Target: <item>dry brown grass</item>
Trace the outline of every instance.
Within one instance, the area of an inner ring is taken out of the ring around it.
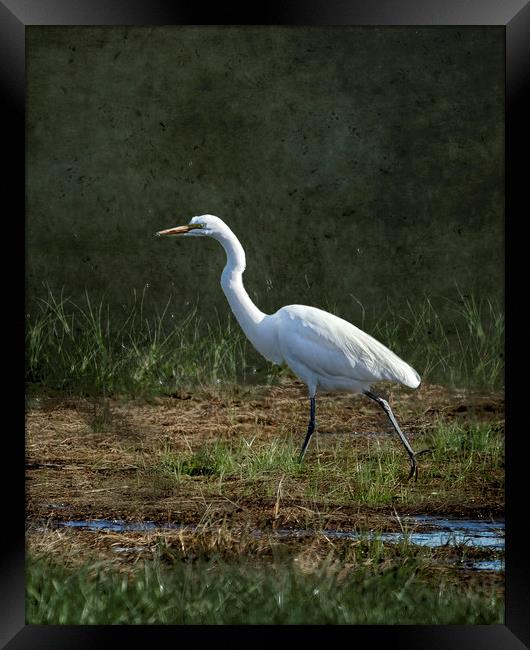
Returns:
[[[103,518],[167,521],[195,524],[209,517],[243,525],[250,521],[260,525],[355,527],[366,517],[372,519],[380,515],[388,522],[388,510],[356,506],[354,492],[348,501],[330,502],[308,497],[295,476],[265,476],[259,481],[233,477],[225,479],[222,490],[207,476],[187,476],[179,482],[154,470],[162,449],[169,448],[175,454],[196,450],[213,441],[247,441],[258,449],[265,449],[279,440],[302,440],[307,423],[307,400],[300,382],[287,381],[283,385],[244,389],[229,396],[214,392],[188,396],[184,399],[156,399],[149,401],[108,401],[108,415],[94,427],[94,418],[105,404],[79,399],[43,400],[37,408],[28,409],[26,421],[27,489],[27,511],[29,520]],[[395,389],[388,395],[400,422],[417,446],[422,447],[421,438],[441,416],[448,421],[485,420],[504,430],[504,402],[502,396],[451,392],[441,387],[424,385],[418,390]],[[321,397],[317,405],[318,428],[325,433],[358,432],[347,440],[359,462],[375,454],[379,439],[393,443],[400,454],[399,442],[390,436],[374,437],[373,432],[390,432],[389,424],[379,407],[365,398],[342,395]],[[490,502],[497,511],[502,505],[501,484],[486,492],[480,476],[459,492],[460,503],[437,499],[435,486],[421,482],[416,484],[396,485],[396,498],[401,499],[405,488],[408,495],[421,495],[423,512],[447,512],[460,506],[460,512],[471,512]],[[342,439],[339,435],[315,435],[316,458],[326,460],[328,451]],[[424,457],[421,465],[429,468],[429,457]],[[315,457],[308,457],[305,463],[315,463]]]

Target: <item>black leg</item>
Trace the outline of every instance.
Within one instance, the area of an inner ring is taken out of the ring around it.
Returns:
[[[365,391],[365,395],[378,403],[382,407],[400,438],[408,454],[411,465],[411,469],[408,477],[408,481],[414,474],[415,480],[417,480],[418,472],[418,468],[416,458],[417,454],[413,450],[408,440],[401,430],[387,401],[377,395],[368,391]]]
[[[315,415],[315,397],[310,397],[310,419],[306,436],[303,444],[301,450],[299,457],[298,462],[302,463],[307,446],[314,431],[316,426]]]

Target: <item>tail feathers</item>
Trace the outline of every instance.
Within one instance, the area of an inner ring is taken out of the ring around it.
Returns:
[[[417,372],[413,368],[409,366],[405,375],[404,380],[402,383],[408,387],[413,388],[418,388],[421,383],[421,378]]]

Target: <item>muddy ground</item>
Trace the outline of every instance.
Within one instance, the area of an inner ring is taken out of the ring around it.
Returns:
[[[463,516],[471,518],[499,518],[504,514],[504,480],[500,472],[481,473],[454,491],[441,472],[433,477],[424,471],[431,463],[428,455],[420,458],[419,480],[407,482],[408,463],[398,439],[395,444],[403,453],[403,475],[392,502],[370,507],[356,502],[355,493],[341,500],[309,498],[297,489],[296,482],[285,481],[280,496],[260,487],[260,481],[245,485],[245,480],[227,479],[219,490],[213,477],[192,474],[179,482],[155,469],[162,449],[169,445],[175,453],[199,449],[213,440],[251,440],[263,448],[291,435],[301,445],[307,425],[308,407],[304,386],[290,379],[282,385],[240,388],[227,395],[202,391],[182,393],[171,398],[129,401],[52,398],[33,398],[28,404],[26,420],[26,496],[28,525],[57,520],[114,519],[194,524],[225,521],[234,527],[321,526],[343,529],[399,530],[396,514],[429,514]],[[504,396],[456,391],[426,384],[416,391],[382,388],[404,430],[417,450],[425,446],[422,441],[440,418],[449,422],[485,421],[504,433]],[[366,397],[342,395],[323,395],[317,402],[317,420],[320,434],[314,436],[304,462],[312,463],[340,438],[347,438],[362,460],[363,454],[374,453],[373,441],[377,438],[387,441],[394,435],[383,411]]]

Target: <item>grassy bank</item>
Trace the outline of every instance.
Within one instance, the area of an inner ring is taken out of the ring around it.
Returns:
[[[269,383],[290,372],[283,368],[267,363],[253,350],[232,317],[218,317],[205,324],[193,309],[184,317],[176,317],[170,300],[161,313],[147,315],[144,309],[145,291],[127,307],[123,307],[122,317],[110,316],[110,306],[102,301],[96,304],[87,294],[84,304],[75,304],[65,296],[49,291],[46,300],[40,300],[26,323],[26,374],[29,393],[51,392],[74,395],[171,395],[196,386],[230,386],[239,383]],[[437,382],[447,386],[499,391],[503,385],[504,349],[504,317],[501,306],[484,300],[461,296],[458,301],[446,303],[443,323],[432,300],[426,297],[419,305],[387,305],[385,312],[376,322],[357,324],[380,340],[417,369],[424,382]]]
[[[479,576],[460,585],[448,576],[438,576],[434,582],[420,562],[414,561],[350,570],[334,563],[330,556],[312,571],[302,570],[292,562],[276,562],[263,566],[242,559],[231,563],[215,559],[165,564],[157,560],[140,563],[129,573],[101,564],[85,565],[74,570],[38,559],[30,560],[27,573],[27,623],[32,624],[434,624],[483,624],[504,622],[504,603],[501,586]]]
[[[504,502],[504,403],[501,397],[462,394],[424,385],[415,391],[393,392],[394,409],[415,449],[431,448],[431,452],[419,458],[419,480],[406,482],[409,466],[405,450],[379,407],[366,398],[337,395],[321,398],[316,410],[319,427],[310,444],[303,464],[296,462],[307,424],[307,404],[297,385],[285,384],[281,386],[255,387],[242,396],[201,396],[193,394],[187,399],[158,398],[153,402],[108,400],[106,413],[95,418],[91,400],[44,401],[27,416],[28,508],[31,517],[62,517],[147,518],[159,521],[197,522],[207,515],[240,517],[303,527],[318,524],[319,518],[335,520],[338,525],[354,525],[360,508],[377,508],[393,515],[393,503],[403,512],[461,514],[500,515]]]
[[[433,493],[447,504],[466,503],[470,492],[475,500],[480,493],[483,501],[489,481],[501,482],[504,470],[504,434],[489,422],[462,423],[439,420],[431,425],[430,430],[415,446],[419,449],[430,448],[430,453],[420,458],[422,490],[415,490],[403,483],[408,464],[403,448],[395,436],[342,436],[316,435],[304,465],[297,461],[302,436],[289,435],[262,443],[254,438],[236,438],[232,440],[212,440],[197,446],[183,447],[168,440],[151,455],[144,471],[168,479],[183,490],[200,485],[203,494],[225,494],[231,497],[260,495],[276,499],[280,511],[283,495],[304,500],[308,503],[349,504],[376,507],[393,503],[397,498],[401,505],[424,505],[426,494],[431,501]]]

